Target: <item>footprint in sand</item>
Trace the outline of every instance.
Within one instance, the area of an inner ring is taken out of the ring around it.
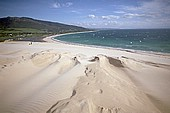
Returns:
[[[96,89],[95,93],[102,94],[103,92],[103,90],[101,89],[97,90]]]
[[[87,82],[86,85],[89,85],[91,83]]]
[[[7,65],[3,65],[1,68],[3,69],[7,67]]]
[[[95,75],[94,74],[93,72],[92,74],[92,69],[89,69],[87,66],[84,72],[87,77],[91,74]]]

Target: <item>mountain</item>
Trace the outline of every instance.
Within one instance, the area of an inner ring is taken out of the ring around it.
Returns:
[[[55,22],[46,21],[33,19],[32,18],[24,17],[7,17],[5,18],[0,18],[0,27],[1,29],[14,28],[30,28],[46,32],[58,33],[75,32],[83,31],[87,31],[90,30],[82,27],[81,27],[70,25],[63,24]]]
[[[62,23],[39,20],[35,19],[26,17],[6,17],[4,18],[0,18],[0,41],[4,41],[8,39],[15,40],[19,40],[36,41],[42,41],[43,37],[49,36],[50,35],[66,33],[74,32],[78,32],[89,31],[90,29],[85,28],[77,26],[71,25],[62,24]]]

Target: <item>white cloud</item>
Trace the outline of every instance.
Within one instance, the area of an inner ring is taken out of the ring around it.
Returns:
[[[102,16],[97,16],[93,14],[88,15],[88,17],[94,20],[89,22],[80,23],[78,24],[86,27],[92,27],[93,29],[93,27],[97,28],[102,27],[106,27],[106,26],[110,28],[112,27],[116,27],[114,26],[118,25],[118,22],[114,20],[119,18],[119,16],[112,15]]]
[[[73,5],[73,3],[72,2],[68,2],[64,3],[55,2],[53,5],[54,8],[56,8],[69,7]]]
[[[106,20],[115,19],[119,19],[119,16],[112,15],[108,15],[106,16],[102,16],[101,18]]]
[[[108,21],[103,23],[105,26],[112,27],[118,24],[118,22],[116,21]]]
[[[92,19],[96,18],[96,16],[91,14],[87,16]]]
[[[122,16],[125,18],[129,18],[140,17],[145,18],[150,17],[154,17],[154,15],[144,14],[131,13],[127,13]]]
[[[101,27],[108,28],[117,28],[118,25],[119,27],[119,23],[116,21],[104,21],[106,22],[102,21],[97,21],[93,22],[81,22],[73,23],[76,25],[90,28],[103,28]]]
[[[87,16],[92,19],[98,18],[97,19],[109,20],[114,19],[119,19],[119,16],[112,15],[100,16],[101,17],[91,14]]]
[[[138,12],[146,14],[150,14],[154,15],[161,16],[164,14],[168,14],[166,13],[170,14],[170,1],[166,0],[154,0],[150,1],[140,2],[140,3],[138,7],[132,6],[120,6],[122,10],[123,9],[125,10],[123,11]]]
[[[127,21],[129,23],[125,23],[123,24],[126,25],[130,26],[129,22],[130,23],[134,25],[139,27],[139,26],[147,28],[155,27],[159,28],[159,27],[161,28],[169,26],[170,28],[170,1],[168,0],[153,0],[149,1],[139,1],[138,4],[139,2],[138,6],[119,6],[118,10],[126,12],[126,13],[119,14],[120,17],[122,17],[123,21]],[[136,22],[136,23],[134,22],[135,20]],[[130,20],[127,20],[128,19]]]
[[[108,21],[109,24],[114,24],[115,25],[119,23],[116,21]]]
[[[80,14],[82,13],[80,11],[72,10],[71,12],[73,13]]]
[[[99,24],[92,22],[78,22],[74,24],[77,24],[75,25],[86,27],[95,27]]]
[[[53,4],[53,7],[56,8],[60,8],[61,6],[61,4],[57,2]]]
[[[127,12],[124,11],[114,11],[114,13],[123,14]]]
[[[123,17],[128,18],[138,17],[140,15],[138,14],[127,13],[126,15],[125,13]]]
[[[71,2],[67,2],[66,4],[62,4],[66,7],[69,7],[73,5],[73,3]]]

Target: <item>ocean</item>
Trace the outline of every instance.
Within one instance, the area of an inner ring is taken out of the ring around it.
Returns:
[[[101,46],[118,48],[129,49],[137,50],[150,51],[157,52],[170,53],[170,29],[119,29],[115,30],[102,30],[93,32],[79,33],[63,35],[53,38],[62,41],[68,42],[81,44],[92,45]]]

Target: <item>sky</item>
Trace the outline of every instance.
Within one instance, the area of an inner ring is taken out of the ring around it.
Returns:
[[[170,0],[0,0],[0,17],[14,16],[21,17],[29,17],[37,19],[45,20],[49,21],[58,22],[90,28],[106,28],[125,29],[148,28],[170,28]]]

